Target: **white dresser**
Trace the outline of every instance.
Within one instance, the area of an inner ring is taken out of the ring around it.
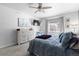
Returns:
[[[25,43],[30,41],[30,40],[34,39],[34,33],[32,29],[17,29],[17,42],[20,46],[21,43]]]

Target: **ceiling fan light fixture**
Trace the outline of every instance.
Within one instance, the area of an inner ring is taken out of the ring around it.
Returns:
[[[45,6],[44,8],[43,3],[38,3],[38,4],[37,8],[36,6],[28,6],[31,8],[38,9],[33,13],[42,12],[46,12],[43,10],[53,8],[50,6]]]

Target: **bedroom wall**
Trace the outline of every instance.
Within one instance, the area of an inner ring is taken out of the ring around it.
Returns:
[[[4,6],[0,5],[0,48],[9,46],[13,45],[17,43],[17,41],[16,37],[17,39],[16,34],[16,29],[18,28],[17,23],[18,16],[19,17],[25,18],[23,17],[27,18],[27,21],[31,16],[28,15],[21,12],[17,10],[12,9]],[[29,23],[28,26],[30,25],[30,21],[27,22]]]
[[[46,20],[54,19],[56,18],[63,17],[64,17],[64,27],[63,31],[67,32],[69,29],[65,27],[66,23],[66,20],[69,19],[70,21],[70,23],[74,23],[75,22],[79,24],[79,17],[78,13],[79,15],[78,11],[72,11],[74,12],[69,12],[67,13],[54,16],[43,18],[41,18],[41,24],[40,29],[41,27],[40,31],[45,33],[46,35],[47,30],[46,25],[47,27],[46,23],[47,24]],[[79,29],[78,32],[79,34]],[[54,20],[50,20],[52,21]],[[78,28],[79,28],[79,27],[78,26]]]
[[[42,32],[46,34],[46,20],[44,19],[40,19],[41,21],[40,28],[40,32]]]
[[[65,15],[64,16],[64,31],[66,32],[71,31],[71,27],[67,28],[66,26],[67,24],[66,20],[67,21],[68,18],[69,20],[69,27],[72,23],[74,25],[75,24],[79,24],[79,18],[77,17],[79,17],[78,12],[78,11],[70,13],[69,13]],[[78,29],[78,31],[76,30],[78,34],[79,32],[79,25],[78,26],[76,29]]]

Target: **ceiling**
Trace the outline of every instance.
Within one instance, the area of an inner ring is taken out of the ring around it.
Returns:
[[[79,7],[79,3],[44,3],[44,6],[52,6],[52,8],[51,9],[47,9],[46,8],[45,13],[39,12],[35,14],[33,13],[37,10],[33,8],[30,8],[27,6],[31,5],[35,5],[32,3],[1,3],[1,5],[5,5],[4,6],[12,8],[23,12],[32,16],[37,17],[41,17],[39,18],[43,17],[47,17],[57,15],[64,13],[76,11],[78,11]]]

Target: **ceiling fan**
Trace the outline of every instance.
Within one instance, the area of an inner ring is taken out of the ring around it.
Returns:
[[[37,7],[35,6],[30,6],[28,7],[37,9],[35,12],[35,13],[40,12],[44,12],[45,9],[49,9],[53,7],[49,6],[43,7],[43,3],[38,3]]]

